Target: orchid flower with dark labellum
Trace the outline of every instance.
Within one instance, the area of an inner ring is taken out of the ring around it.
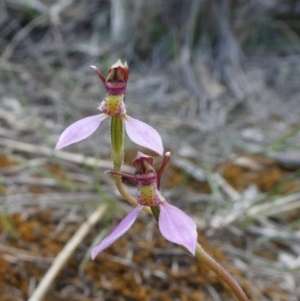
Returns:
[[[100,114],[84,118],[72,124],[64,130],[60,136],[56,146],[56,151],[69,145],[80,141],[88,137],[95,132],[103,120],[109,117],[121,117],[125,125],[125,129],[127,134],[132,141],[137,144],[152,150],[161,155],[163,154],[163,147],[161,138],[157,131],[149,125],[139,120],[133,118],[127,115],[124,100],[125,98],[126,86],[129,74],[129,69],[127,63],[123,64],[119,59],[108,71],[108,75],[106,79],[99,70],[95,66],[91,66],[96,72],[104,84],[107,93],[106,97],[102,102],[98,109],[103,112]]]
[[[166,201],[159,191],[157,184],[157,175],[153,167],[153,157],[148,156],[138,152],[137,156],[133,162],[133,165],[136,169],[134,176],[116,171],[108,171],[108,172],[126,177],[134,181],[138,186],[137,199],[139,205],[128,214],[116,227],[110,234],[103,239],[101,243],[96,246],[92,251],[92,260],[101,252],[108,247],[126,232],[132,225],[143,208],[144,206],[157,207],[159,208],[158,224],[161,234],[168,240],[172,242],[183,246],[194,256],[197,240],[196,224],[191,218],[178,208],[166,202]]]

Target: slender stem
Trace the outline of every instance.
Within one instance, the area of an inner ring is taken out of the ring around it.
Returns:
[[[121,166],[123,165],[124,157],[124,122],[121,116],[112,116],[111,119],[111,125],[110,129],[111,133],[111,139],[112,155],[112,159],[114,167],[114,170],[119,171],[121,170]]]
[[[245,293],[240,286],[236,280],[218,263],[208,254],[203,250],[202,246],[198,243],[197,244],[196,249],[196,253],[195,257],[196,257],[198,261],[202,262],[205,264],[217,274],[229,287],[233,293],[234,293],[238,300],[243,301],[249,301],[249,300]]]
[[[124,160],[124,122],[121,116],[112,116],[111,119],[111,129],[110,127],[111,133],[112,155],[112,159],[114,167],[114,179],[116,186],[118,190],[121,195],[126,201],[134,206],[138,206],[139,205],[135,198],[134,198],[127,193],[124,186],[122,182],[122,176],[120,171]],[[151,214],[152,214],[150,208],[144,206],[144,210]]]
[[[135,206],[139,205],[138,204],[136,200],[127,193],[123,185],[122,181],[122,177],[118,175],[114,175],[114,178],[116,185],[117,188],[122,197],[126,199],[129,203]]]

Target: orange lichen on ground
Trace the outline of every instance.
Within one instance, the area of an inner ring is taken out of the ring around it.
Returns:
[[[17,165],[17,163],[7,156],[1,153],[0,154],[0,168],[7,168],[12,166]]]
[[[250,184],[254,184],[258,187],[261,192],[267,192],[284,182],[287,178],[290,173],[285,169],[277,165],[275,161],[269,158],[253,156],[254,157],[249,157],[253,162],[257,168],[252,168],[232,163],[228,163],[224,164],[221,168],[222,173],[224,177],[233,187],[239,191],[245,190]],[[281,192],[291,192],[294,190],[299,189],[299,185],[298,185],[292,181],[281,187]]]

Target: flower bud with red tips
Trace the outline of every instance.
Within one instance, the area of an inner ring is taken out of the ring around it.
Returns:
[[[124,64],[119,60],[109,68],[108,72],[108,76],[105,78],[104,76],[97,67],[93,66],[91,66],[95,71],[100,78],[103,83],[104,83],[106,91],[109,95],[120,95],[125,94],[127,81],[129,76],[129,68],[126,62]]]
[[[128,79],[129,73],[129,68],[127,62],[126,62],[123,64],[120,59],[117,62],[111,66],[108,71],[107,81],[114,79],[116,80],[123,81],[124,81],[126,84]],[[114,75],[113,73],[112,75],[112,71],[115,71]]]
[[[125,94],[127,81],[128,79],[129,73],[129,69],[127,63],[122,64],[121,60],[118,60],[115,64],[111,66],[111,67],[108,71],[108,75],[106,79],[105,86],[107,93],[112,95],[116,95]]]

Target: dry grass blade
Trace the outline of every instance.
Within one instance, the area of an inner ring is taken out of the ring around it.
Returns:
[[[1,245],[0,246],[0,251],[4,253],[5,258],[9,261],[13,263],[15,263],[19,261],[26,261],[44,263],[51,264],[54,260],[54,258],[48,258],[37,256],[27,251],[7,246]]]
[[[253,206],[253,207],[247,210],[247,215],[251,217],[254,217],[259,215],[266,216],[270,216],[283,213],[300,207],[300,193],[296,193],[280,198],[276,199],[276,200],[269,203],[265,203],[260,205]]]
[[[34,19],[20,30],[17,34],[8,45],[3,53],[1,57],[1,60],[8,60],[12,54],[14,50],[21,41],[31,32],[34,28],[46,23],[48,19],[49,18],[45,16],[41,16]]]
[[[52,194],[44,194],[40,195],[32,194],[22,194],[0,197],[0,207],[3,212],[23,212],[24,208],[38,205],[42,208],[59,208],[67,204],[71,206],[78,205],[82,206],[82,204],[89,205],[96,205],[99,198],[99,194],[95,193],[54,193]]]
[[[0,145],[4,146],[9,149],[20,151],[28,153],[48,156],[52,157],[54,156],[60,159],[80,164],[83,164],[87,166],[103,168],[104,169],[111,169],[112,163],[109,161],[98,159],[91,157],[87,157],[83,155],[71,153],[60,151],[55,152],[54,149],[51,149],[44,146],[38,146],[31,144],[18,141],[9,139],[0,139]],[[122,171],[128,173],[132,173],[132,168],[123,164]]]
[[[214,301],[222,301],[220,297],[214,287],[210,285],[207,285],[207,289],[211,295]]]
[[[56,25],[57,25],[60,23],[59,16],[62,12],[73,4],[74,0],[62,0],[58,1],[54,4],[53,4],[49,10],[49,14],[52,22]]]
[[[39,284],[28,301],[41,301],[55,278],[66,262],[80,243],[89,232],[92,227],[101,219],[104,214],[106,210],[106,206],[102,205],[98,207],[98,209],[91,214],[88,219],[76,232],[55,259],[52,265]]]
[[[216,182],[223,191],[228,195],[231,200],[236,202],[240,200],[241,198],[241,194],[228,183],[221,175],[217,174],[213,174],[212,176],[212,180],[216,181]]]

